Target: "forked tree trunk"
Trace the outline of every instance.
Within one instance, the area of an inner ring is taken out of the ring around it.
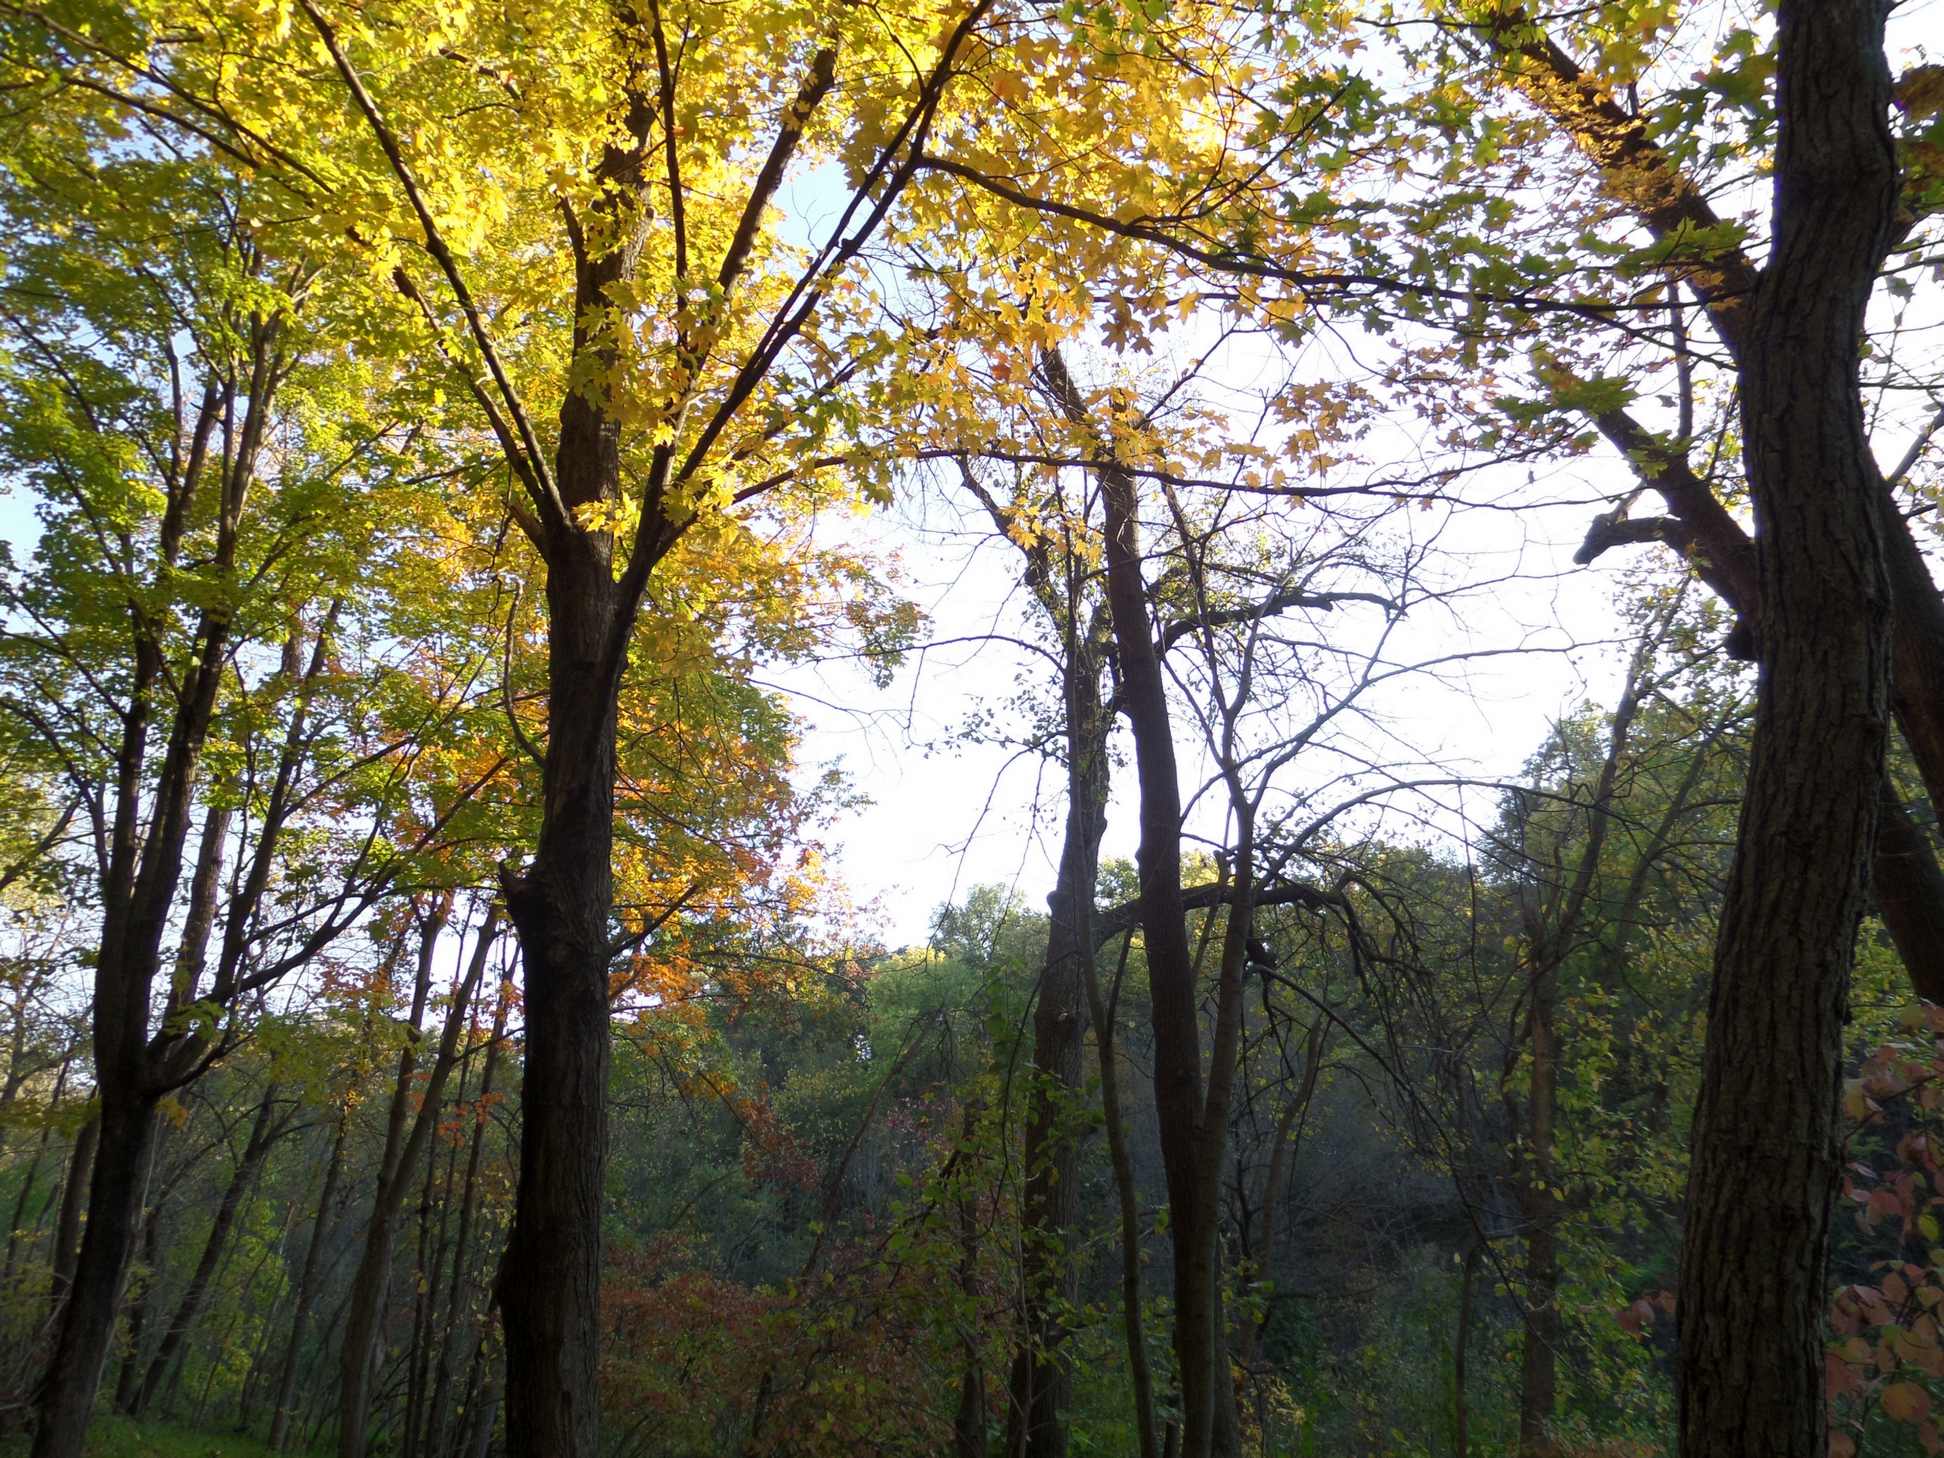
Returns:
[[[1772,254],[1750,301],[1742,369],[1742,424],[1761,564],[1760,672],[1754,741],[1736,854],[1721,915],[1701,1090],[1697,1106],[1680,1277],[1679,1432],[1687,1458],[1821,1458],[1827,1447],[1823,1318],[1831,1199],[1838,1167],[1836,1104],[1854,939],[1863,908],[1888,722],[1890,590],[1883,545],[1882,485],[1868,447],[1857,372],[1865,309],[1892,232],[1899,177],[1886,121],[1891,89],[1882,47],[1886,8],[1875,0],[1784,0],[1778,15],[1777,154]]]
[[[94,970],[93,1046],[102,1120],[85,1235],[38,1404],[32,1458],[80,1458],[113,1331],[116,1300],[137,1220],[143,1168],[152,1137],[168,1052],[180,1041],[165,1030],[150,1036],[151,997],[181,877],[200,765],[231,647],[230,606],[219,601],[200,610],[185,660],[171,666],[140,605],[130,602],[132,671],[115,768],[113,827],[101,879],[102,929]],[[210,570],[221,578],[235,571],[239,525],[281,367],[276,350],[281,322],[251,319],[242,372],[207,388],[190,455],[161,525],[160,563],[174,567],[184,516],[198,493],[218,415],[224,422],[221,469],[215,504],[219,531]],[[149,737],[171,676],[174,706],[160,763],[151,760]]]
[[[1170,1211],[1174,1263],[1174,1342],[1183,1402],[1182,1451],[1186,1458],[1208,1458],[1217,1433],[1217,1411],[1229,1386],[1219,1313],[1216,1203],[1204,1180],[1212,1153],[1217,1163],[1225,1126],[1205,1127],[1198,989],[1181,882],[1179,779],[1159,654],[1154,643],[1143,576],[1134,480],[1108,457],[1097,465],[1103,503],[1108,597],[1121,674],[1122,706],[1134,736],[1139,789],[1139,897],[1152,997],[1155,1099]],[[1071,418],[1083,411],[1077,391],[1056,354],[1042,356],[1054,393]]]

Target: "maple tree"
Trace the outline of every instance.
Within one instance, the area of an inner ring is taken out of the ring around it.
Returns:
[[[1813,0],[1720,12],[1623,0],[1557,16],[1501,5],[562,0],[452,7],[409,0],[22,0],[0,6],[0,464],[37,516],[0,587],[0,884],[10,919],[0,1137],[7,1420],[37,1382],[35,1454],[78,1454],[103,1381],[121,1409],[265,1424],[273,1443],[451,1458],[511,1453],[1131,1450],[1221,1455],[1328,1440],[1388,1451],[1613,1444],[1821,1455],[1887,1420],[1932,1446],[1928,1249],[1865,1270],[1831,1221],[1839,1072],[1863,1056],[1866,1096],[1925,1109],[1921,1009],[1894,1052],[1864,1052],[1843,1021],[1862,923],[1860,997],[1944,991],[1938,707],[1944,608],[1927,555],[1942,407],[1929,328],[1943,121],[1936,70],[1872,6]],[[939,958],[886,953],[828,897],[819,853],[847,792],[813,785],[767,667],[856,650],[885,685],[924,630],[889,569],[818,519],[942,482],[969,492],[1024,583],[1021,638],[1052,684],[1017,737],[1063,771],[1048,917],[991,888],[937,920]],[[1630,577],[1621,592],[1658,626],[1612,712],[1566,715],[1514,786],[1444,764],[1394,727],[1410,687],[1534,645],[1437,642],[1437,628],[1527,587],[1486,562],[1567,509],[1587,531],[1577,565],[1662,543],[1724,611]],[[1889,1175],[1851,1164],[1864,1217],[1923,1234],[1927,1136],[1908,1136]],[[1715,649],[1756,665],[1753,747],[1743,760],[1733,676],[1673,691]],[[1101,864],[1117,806],[1139,821],[1138,870]],[[1407,1310],[1454,1334],[1443,1359],[1401,1334]]]

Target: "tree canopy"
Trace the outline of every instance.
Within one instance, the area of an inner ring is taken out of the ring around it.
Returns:
[[[1944,73],[1918,15],[1871,0],[1610,0],[1558,14],[1495,0],[1065,0],[5,0],[0,13],[0,1178],[0,1441],[51,1458],[236,1434],[267,1449],[408,1458],[1312,1453],[1842,1455],[1939,1451],[1944,1384],[1934,1082],[1944,1059],[1944,599],[1935,562],[1944,421]],[[930,877],[924,906],[873,906],[862,808],[877,800],[924,844],[981,845],[1008,874]],[[874,723],[876,764],[829,762],[830,722]],[[892,784],[922,753],[950,768],[903,804]]]

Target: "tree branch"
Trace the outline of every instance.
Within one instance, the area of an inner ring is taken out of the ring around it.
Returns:
[[[300,0],[301,6],[329,52],[339,74],[368,123],[420,223],[426,247],[445,276],[468,323],[470,333],[495,381],[504,408],[517,430],[520,447],[526,458],[525,470],[518,470],[548,526],[571,527],[571,520],[557,490],[526,411],[503,366],[475,300],[424,199],[423,194],[396,139],[339,42],[336,32],[311,0]]]

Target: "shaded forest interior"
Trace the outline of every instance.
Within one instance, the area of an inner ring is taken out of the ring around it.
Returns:
[[[1944,70],[1918,5],[1612,0],[1549,14],[1506,0],[1067,0],[8,0],[0,31],[0,1454],[358,1458],[1268,1458],[1311,1454],[1547,1458],[1912,1458],[1944,1451],[1944,511]],[[870,898],[919,881],[932,908]]]

